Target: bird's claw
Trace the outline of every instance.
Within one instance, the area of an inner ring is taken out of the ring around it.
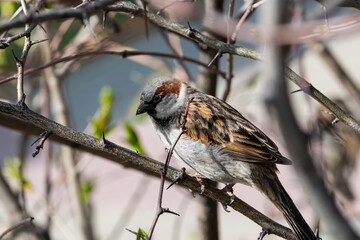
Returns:
[[[226,205],[231,205],[235,200],[235,196],[233,192],[233,188],[234,184],[228,184],[223,188],[220,190],[222,191],[229,195],[230,196],[230,200],[229,204]]]
[[[263,239],[266,235],[270,235],[271,233],[269,229],[265,228],[263,228],[261,233],[260,234],[258,238],[258,240],[263,240]]]
[[[228,205],[224,203],[221,203],[222,206],[225,212],[229,213],[230,211],[227,209]]]

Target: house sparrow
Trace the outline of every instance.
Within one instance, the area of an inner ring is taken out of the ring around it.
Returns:
[[[188,109],[185,125],[186,130],[177,143],[174,149],[174,154],[177,158],[182,160],[199,174],[209,179],[223,183],[230,187],[237,183],[245,184],[255,188],[267,196],[282,213],[299,240],[313,240],[317,239],[312,231],[281,184],[276,174],[277,170],[276,164],[291,164],[290,160],[282,156],[274,142],[259,129],[246,119],[236,110],[226,103],[216,97],[205,94],[176,79],[162,77],[150,81],[145,87],[141,95],[141,102],[135,114],[148,113],[162,142],[170,149],[181,132],[181,120]]]

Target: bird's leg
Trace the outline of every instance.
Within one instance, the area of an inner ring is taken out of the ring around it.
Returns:
[[[205,179],[207,178],[202,175],[198,173],[191,173],[193,174],[189,174],[189,176],[196,178],[197,182],[199,183],[201,187],[201,191],[200,194],[202,195],[205,191],[205,186],[204,179]]]
[[[231,200],[229,204],[227,205],[231,205],[234,202],[235,198],[235,196],[233,192],[233,186],[236,184],[226,184],[226,186],[220,190],[224,192],[225,192],[229,195]]]
[[[224,211],[229,212],[231,211],[227,210],[227,206],[232,204],[233,203],[235,199],[235,195],[233,193],[233,189],[232,187],[236,184],[226,184],[226,186],[220,190],[223,192],[224,192],[229,195],[231,200],[230,200],[229,204],[221,203],[223,207]]]

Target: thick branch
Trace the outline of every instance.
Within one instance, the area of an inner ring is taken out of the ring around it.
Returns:
[[[105,148],[102,140],[61,125],[38,114],[26,108],[22,110],[15,105],[0,101],[0,124],[9,128],[12,128],[30,134],[39,135],[45,130],[50,131],[52,134],[49,139],[65,144],[70,146],[110,160],[121,164],[125,167],[133,168],[154,176],[160,176],[164,164],[110,142]],[[231,207],[249,218],[264,228],[269,229],[272,233],[284,238],[296,240],[291,230],[273,221],[244,202],[236,198]],[[203,195],[225,204],[231,201],[230,196],[222,191],[208,185]],[[201,192],[200,186],[196,179],[187,176],[182,185],[190,189],[195,192]],[[169,167],[166,178],[169,180],[174,181],[181,172],[173,168]]]

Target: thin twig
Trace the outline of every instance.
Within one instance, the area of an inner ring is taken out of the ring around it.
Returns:
[[[236,42],[236,39],[239,32],[243,23],[245,20],[249,15],[252,9],[252,6],[254,2],[254,0],[249,0],[247,4],[249,4],[248,5],[243,15],[242,15],[235,28],[235,30],[232,35],[231,38],[232,41],[235,42]]]
[[[24,69],[27,56],[31,46],[31,42],[30,37],[31,31],[25,35],[25,40],[23,49],[22,54],[20,59],[17,58],[13,51],[13,55],[16,62],[16,65],[18,70],[17,83],[17,96],[18,104],[21,108],[25,106],[25,100],[26,96],[24,92]],[[24,13],[25,16],[28,16],[27,8],[25,0],[21,0],[22,9]],[[25,31],[26,33],[29,27],[27,23],[25,26]]]
[[[241,27],[245,21],[250,15],[253,11],[253,10],[261,5],[268,0],[261,0],[255,3],[255,0],[249,0],[247,4],[249,6],[247,6],[245,11],[238,22],[233,33],[231,37],[231,39],[235,44],[236,40],[236,39],[240,31]]]
[[[31,224],[31,222],[35,219],[32,217],[28,217],[22,220],[18,223],[17,223],[6,230],[0,235],[0,240],[6,235],[10,232],[15,230],[25,225],[30,224]]]
[[[153,234],[158,220],[161,215],[166,212],[169,212],[169,210],[162,207],[163,192],[164,190],[165,179],[170,161],[172,155],[175,147],[177,143],[183,134],[187,131],[185,126],[190,104],[193,99],[194,98],[190,98],[189,100],[188,98],[186,109],[183,117],[181,122],[180,123],[180,132],[176,140],[170,149],[169,149],[167,157],[161,174],[161,181],[160,185],[158,201],[157,208],[157,212],[155,216],[147,238],[145,239],[150,240],[151,240]]]
[[[32,31],[37,25],[38,24],[31,24],[25,31],[19,34],[15,35],[11,37],[3,38],[0,39],[0,49],[4,49],[11,45],[10,44],[10,43],[19,39],[30,34]]]
[[[222,51],[224,50],[219,50],[214,57],[207,66],[207,67],[211,67],[212,65],[215,61],[216,60],[219,58],[221,58],[224,52]]]
[[[177,59],[189,62],[206,67],[208,65],[199,61],[195,59],[184,56],[180,56],[172,54],[162,53],[157,52],[135,51],[131,51],[125,50],[123,51],[94,51],[84,52],[62,58],[56,59],[42,66],[29,69],[24,72],[24,75],[28,75],[44,69],[50,67],[59,63],[66,62],[95,55],[117,55],[121,56],[125,58],[131,56],[146,55],[162,57],[167,58]],[[17,79],[17,74],[4,79],[0,80],[0,85],[8,82],[12,80]],[[213,67],[210,67],[210,70],[220,75],[225,79],[227,74]]]
[[[225,102],[231,90],[231,86],[233,75],[233,56],[232,54],[228,54],[227,57],[227,61],[228,69],[226,77],[226,86],[224,94],[222,99],[223,99]],[[230,26],[230,23],[233,17],[234,5],[234,0],[230,0],[229,3],[228,11],[227,30],[227,44],[233,44],[234,42],[231,38],[231,32],[232,30]]]
[[[37,156],[40,151],[40,149],[43,149],[43,146],[46,140],[51,134],[51,132],[49,131],[44,131],[36,141],[32,144],[31,143],[31,147],[33,145],[37,142],[39,142],[39,143],[35,148],[35,150],[32,154],[33,157]]]

